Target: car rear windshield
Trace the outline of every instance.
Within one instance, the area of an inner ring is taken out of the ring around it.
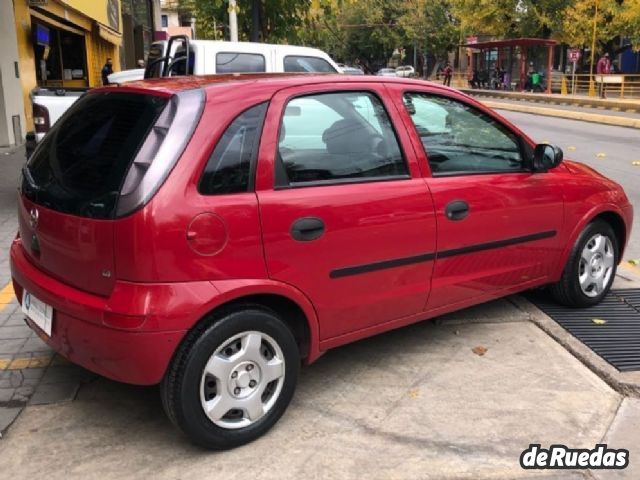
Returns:
[[[45,137],[23,171],[22,191],[31,200],[43,206],[68,214],[99,219],[108,219],[114,217],[120,190],[128,170],[143,142],[167,102],[166,98],[149,95],[115,92],[107,92],[86,95],[74,104]]]

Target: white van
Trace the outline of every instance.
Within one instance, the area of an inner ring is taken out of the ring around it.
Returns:
[[[173,36],[168,40],[154,42],[151,47],[147,59],[145,78],[193,74],[197,75],[210,74],[277,72],[343,73],[337,64],[323,51],[313,48],[297,46],[244,42],[236,42],[201,40],[190,40],[185,36]]]

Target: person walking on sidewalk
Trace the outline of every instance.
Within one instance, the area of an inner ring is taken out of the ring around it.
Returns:
[[[609,58],[609,54],[605,53],[598,61],[596,65],[596,72],[599,77],[600,83],[600,98],[606,98],[606,92],[604,79],[605,78],[601,76],[611,73],[611,62]]]
[[[444,79],[443,81],[443,85],[448,86],[450,86],[451,82],[452,74],[452,68],[450,62],[448,62],[443,70]]]
[[[109,85],[108,75],[112,74],[113,72],[112,59],[107,57],[106,62],[101,71],[101,73],[102,81],[103,85]]]

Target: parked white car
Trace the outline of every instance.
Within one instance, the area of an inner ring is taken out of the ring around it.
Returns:
[[[400,66],[395,69],[396,76],[401,77],[410,77],[414,75],[415,73],[415,69],[411,66]]]
[[[278,45],[261,43],[200,40],[191,40],[184,36],[175,36],[167,40],[153,42],[147,58],[146,77],[172,76],[190,74],[200,75],[205,74],[282,72],[314,73],[343,73],[339,66],[323,51],[313,48],[288,45]]]
[[[245,42],[235,42],[200,40],[191,40],[182,34],[166,40],[154,42],[149,50],[146,69],[135,69],[115,72],[107,77],[110,83],[119,84],[154,77],[193,74],[198,75],[232,73],[270,72],[333,73],[343,73],[339,66],[324,52],[317,49],[306,47]],[[76,91],[65,89],[35,89],[31,97],[35,127],[35,131],[27,134],[27,157],[57,120],[79,97],[86,89]]]
[[[396,71],[395,69],[391,68],[381,68],[376,74],[376,75],[381,76],[390,76],[394,77],[397,76]]]

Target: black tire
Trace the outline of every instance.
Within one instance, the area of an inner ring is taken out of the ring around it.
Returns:
[[[300,364],[299,351],[295,340],[290,330],[273,311],[254,305],[240,307],[217,318],[205,319],[188,334],[179,347],[166,373],[160,388],[163,406],[168,416],[175,425],[186,434],[192,442],[206,448],[220,450],[233,448],[251,442],[267,432],[280,418],[289,404],[295,390]],[[205,413],[201,400],[202,379],[205,366],[216,350],[223,346],[236,335],[250,331],[255,331],[266,335],[278,345],[284,358],[284,378],[280,391],[271,408],[261,417],[246,427],[234,428],[225,428],[214,423]]]
[[[614,280],[619,259],[619,251],[618,240],[613,230],[609,224],[602,220],[595,220],[589,224],[580,234],[572,250],[561,277],[560,281],[550,286],[550,291],[557,302],[563,305],[573,307],[587,307],[598,304],[608,293]],[[595,296],[588,296],[582,290],[579,280],[580,258],[583,250],[591,238],[598,234],[609,238],[612,244],[614,257],[613,268],[610,278],[604,289]]]

